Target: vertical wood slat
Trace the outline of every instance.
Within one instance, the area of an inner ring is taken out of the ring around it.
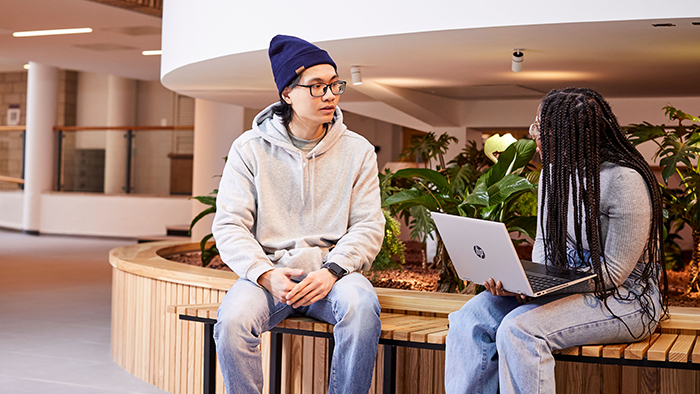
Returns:
[[[418,367],[419,373],[418,392],[422,394],[432,394],[433,392],[434,369],[433,368],[435,351],[428,349],[418,349],[419,357],[419,362]]]
[[[302,371],[302,393],[307,394],[313,394],[314,376],[314,337],[306,336],[302,336],[302,362],[301,367]]]
[[[313,394],[324,394],[327,389],[327,359],[328,355],[327,350],[327,345],[328,341],[324,338],[314,338],[313,381]]]

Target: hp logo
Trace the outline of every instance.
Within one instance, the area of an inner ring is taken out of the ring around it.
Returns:
[[[476,245],[473,248],[475,253],[477,256],[478,257],[482,259],[485,259],[485,253],[483,249],[480,246]]]

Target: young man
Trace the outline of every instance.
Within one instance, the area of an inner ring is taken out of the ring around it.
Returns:
[[[219,187],[213,233],[223,260],[240,278],[229,291],[220,308],[214,334],[220,363],[228,393],[261,393],[263,382],[261,355],[259,349],[260,335],[292,314],[301,314],[334,324],[335,345],[328,393],[367,393],[370,387],[381,325],[379,318],[380,309],[376,294],[368,280],[357,271],[369,268],[382,244],[385,223],[380,204],[376,159],[373,146],[364,138],[346,128],[337,104],[346,82],[339,80],[335,64],[327,52],[310,43],[295,37],[278,35],[270,42],[269,55],[281,101],[266,108],[253,120],[253,129],[244,133],[232,145]]]

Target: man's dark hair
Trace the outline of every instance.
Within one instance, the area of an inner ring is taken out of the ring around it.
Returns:
[[[607,102],[594,90],[582,88],[569,88],[562,90],[552,90],[543,100],[540,106],[540,135],[542,162],[541,193],[547,204],[540,204],[540,215],[546,214],[546,221],[538,231],[544,231],[544,249],[546,264],[567,269],[567,245],[574,245],[578,260],[584,262],[583,231],[589,244],[590,264],[595,277],[595,295],[612,315],[618,318],[606,303],[609,296],[622,301],[635,301],[639,303],[647,324],[646,330],[641,335],[650,334],[655,322],[655,310],[650,282],[658,279],[661,273],[662,285],[662,315],[667,316],[668,311],[667,298],[668,289],[663,248],[663,220],[661,196],[657,180],[643,156],[632,145],[625,136]],[[642,291],[620,293],[618,289],[605,289],[603,271],[609,272],[605,256],[600,217],[600,166],[601,162],[610,162],[633,169],[642,176],[650,195],[652,207],[651,227],[643,255],[647,262],[641,275],[633,284]],[[567,219],[569,207],[569,195],[573,196],[574,228],[575,236],[573,240],[567,233]],[[631,336],[639,337],[630,331]]]
[[[273,114],[280,116],[283,124],[285,128],[288,128],[293,116],[293,110],[291,105],[287,103],[281,98],[279,103],[272,107]],[[299,84],[301,77],[301,73],[295,77],[286,88],[290,88],[291,89],[295,87]]]

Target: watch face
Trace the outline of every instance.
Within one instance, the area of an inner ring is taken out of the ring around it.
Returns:
[[[328,266],[329,271],[335,275],[336,277],[340,278],[346,274],[346,273],[345,269],[344,269],[335,263],[330,263]]]

